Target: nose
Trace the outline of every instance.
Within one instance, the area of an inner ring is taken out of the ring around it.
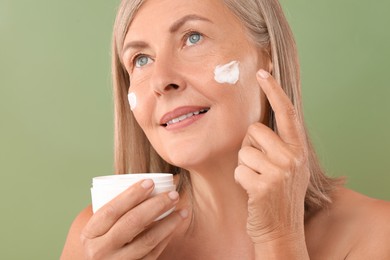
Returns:
[[[184,79],[181,74],[180,65],[174,61],[173,56],[164,58],[160,56],[160,57],[155,60],[153,68],[153,72],[150,81],[150,83],[156,95],[159,96],[166,95],[173,92],[177,91],[181,91],[186,88],[186,84]]]

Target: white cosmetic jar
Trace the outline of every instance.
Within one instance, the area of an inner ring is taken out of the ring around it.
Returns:
[[[94,213],[107,203],[123,192],[132,185],[142,180],[147,179],[152,179],[155,184],[154,189],[150,196],[154,196],[160,193],[172,191],[176,190],[176,186],[173,181],[173,175],[168,173],[134,173],[130,174],[125,174],[111,175],[95,177],[92,180],[91,194],[92,200],[92,208]],[[160,220],[174,211],[174,207],[157,218],[156,220]]]

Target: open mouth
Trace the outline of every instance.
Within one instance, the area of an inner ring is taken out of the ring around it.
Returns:
[[[202,108],[202,109],[192,112],[187,113],[172,119],[167,122],[163,124],[160,124],[164,127],[168,127],[167,126],[175,124],[180,122],[198,115],[207,113],[210,109],[211,108]]]

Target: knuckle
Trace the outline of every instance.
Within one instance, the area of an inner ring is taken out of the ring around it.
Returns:
[[[287,171],[292,172],[295,168],[297,163],[297,159],[296,156],[290,156],[292,157],[288,157],[286,167],[287,165],[287,169],[285,170],[289,170]]]
[[[103,256],[102,251],[98,250],[97,250],[93,247],[87,247],[86,249],[85,247],[84,254],[85,258],[89,260],[89,259],[92,260],[103,259]]]
[[[143,235],[142,239],[144,247],[148,248],[149,249],[154,248],[158,243],[159,242],[157,238],[153,232],[147,232]]]
[[[254,206],[254,205],[258,204],[259,201],[263,200],[264,197],[268,194],[270,193],[268,191],[271,187],[272,186],[268,184],[263,182],[258,182],[260,183],[257,183],[248,201],[248,205],[250,205]]]
[[[101,211],[101,215],[103,219],[107,220],[108,219],[116,218],[118,213],[117,212],[116,208],[110,203],[106,203],[108,204],[104,205]]]
[[[124,221],[125,225],[129,227],[130,228],[136,228],[142,225],[142,218],[139,216],[140,215],[133,212],[131,212],[125,216]]]
[[[82,245],[85,246],[86,246],[89,240],[88,235],[85,231],[81,231],[83,232],[81,233],[79,238]]]
[[[300,168],[304,165],[303,158],[299,156],[293,158],[293,163],[290,168],[291,171],[295,171],[295,170]]]
[[[234,174],[235,172],[235,177],[236,175],[241,173],[244,166],[241,164],[239,165],[235,168]]]
[[[297,112],[295,108],[292,104],[291,104],[287,105],[287,106],[285,110],[287,115],[288,116],[293,119],[296,120],[297,120],[298,117]]]
[[[85,259],[89,259],[93,260],[104,259],[107,253],[107,248],[109,248],[110,244],[111,241],[109,240],[102,244],[102,240],[98,240],[97,238],[90,238],[83,233],[80,236],[81,243],[83,247],[83,251],[84,253]]]
[[[252,123],[254,124],[249,125],[248,129],[248,133],[254,133],[252,132],[256,131],[257,125],[256,127],[256,123]]]
[[[248,147],[243,147],[239,150],[238,155],[239,162],[244,162],[248,152],[248,149],[251,149]]]
[[[289,157],[287,158],[286,158],[285,162],[279,171],[278,170],[278,175],[280,175],[280,177],[288,178],[287,177],[291,176],[291,174],[294,174],[296,167],[296,163],[294,158],[290,157]]]
[[[284,171],[288,172],[292,172],[295,168],[298,163],[298,158],[296,154],[289,150],[285,151],[281,161],[281,167]]]
[[[301,168],[306,162],[305,156],[303,154],[299,153],[298,154],[294,154],[290,157],[289,162],[289,169],[292,173],[293,172],[297,169]]]
[[[154,207],[160,211],[164,209],[169,206],[172,202],[172,200],[168,198],[168,194],[164,194],[166,195],[161,197],[156,197],[156,206]]]
[[[254,133],[258,131],[259,131],[259,130],[261,127],[261,123],[257,122],[256,122],[252,124],[248,127],[248,133]]]
[[[245,165],[241,164],[242,165],[238,165],[235,170],[235,174],[239,174],[238,175],[242,174],[246,174],[248,172],[249,168]]]

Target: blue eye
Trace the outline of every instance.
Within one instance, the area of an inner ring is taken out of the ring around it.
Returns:
[[[199,33],[195,32],[192,32],[188,37],[186,43],[187,46],[193,45],[197,43],[201,40],[203,36]]]
[[[134,60],[135,66],[139,68],[140,67],[142,67],[150,63],[151,61],[151,59],[145,55],[138,55]]]

